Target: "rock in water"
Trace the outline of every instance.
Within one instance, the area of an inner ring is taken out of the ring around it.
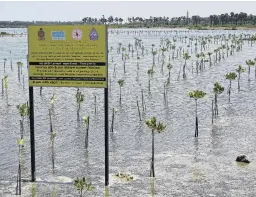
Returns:
[[[237,157],[236,160],[238,162],[250,163],[250,159],[245,155],[241,155]]]

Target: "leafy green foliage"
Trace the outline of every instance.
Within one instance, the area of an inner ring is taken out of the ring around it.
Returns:
[[[119,86],[122,87],[124,86],[124,79],[119,79],[118,82]]]
[[[17,139],[16,140],[17,144],[20,146],[22,146],[24,143],[24,138],[20,139],[21,140]]]
[[[205,92],[197,90],[189,92],[189,97],[191,98],[198,99],[202,98],[207,94]]]
[[[56,98],[56,95],[54,93],[50,101],[51,104],[53,104]]]
[[[224,91],[224,87],[222,86],[221,86],[219,82],[216,82],[214,85],[213,92],[216,94],[220,94]]]
[[[21,62],[17,62],[17,66],[23,66],[23,63]]]
[[[147,72],[148,75],[152,77],[153,77],[154,72],[153,68],[154,67],[150,68]]]
[[[54,141],[54,140],[56,136],[56,132],[52,132],[54,133],[51,133],[50,140],[53,141]]]
[[[83,116],[82,118],[83,120],[83,122],[86,126],[89,122],[89,116]]]
[[[229,73],[228,73],[225,75],[226,79],[231,80],[235,80],[237,76],[236,73],[232,72],[231,72]]]
[[[94,187],[93,188],[91,182],[89,183],[88,184],[85,178],[85,177],[80,178],[82,179],[76,178],[78,179],[74,180],[73,184],[76,188],[78,190],[81,192],[83,190],[87,191],[91,191],[95,188]]]
[[[245,72],[245,68],[244,68],[240,65],[238,65],[238,69],[237,67],[236,72],[240,73]]]
[[[167,64],[168,71],[169,69],[169,72],[172,68],[172,66],[170,62]]]
[[[16,106],[19,111],[19,113],[21,116],[22,117],[28,116],[29,114],[29,108],[26,103],[22,104]]]
[[[183,59],[188,60],[191,56],[190,57],[188,53],[184,53],[183,58]]]
[[[3,80],[5,89],[8,89],[8,76],[7,75],[3,77]]]
[[[84,94],[82,94],[82,93],[78,91],[76,95],[76,102],[79,104],[84,101]]]
[[[114,175],[121,180],[128,181],[133,181],[133,176],[132,176],[129,174],[123,172],[119,172]]]
[[[146,120],[145,122],[148,127],[154,131],[157,131],[159,133],[163,132],[165,130],[166,126],[166,124],[165,126],[162,122],[158,122],[158,124],[155,117],[153,117],[149,120]]]
[[[252,60],[246,60],[246,64],[249,66],[254,66],[255,64],[256,63]]]

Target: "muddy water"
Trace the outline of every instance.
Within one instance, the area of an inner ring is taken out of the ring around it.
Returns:
[[[121,41],[123,47],[134,43],[134,37],[139,35],[123,33],[109,35],[109,47],[115,48],[109,54],[109,75],[111,83],[109,94],[110,121],[112,113],[112,108],[116,108],[114,131],[110,136],[110,195],[115,197],[124,196],[152,196],[149,174],[151,151],[151,136],[150,131],[143,122],[139,120],[136,101],[139,100],[141,111],[141,87],[144,92],[146,107],[146,111],[143,117],[145,119],[155,116],[167,125],[165,132],[155,135],[155,169],[156,173],[155,188],[155,197],[184,196],[250,196],[256,196],[255,179],[255,127],[256,123],[255,112],[256,81],[253,68],[251,74],[251,79],[249,83],[247,72],[241,75],[241,92],[237,91],[237,81],[232,82],[231,104],[228,103],[228,96],[225,91],[219,98],[219,116],[211,125],[211,101],[213,97],[212,89],[214,82],[219,81],[226,89],[229,85],[224,76],[228,72],[235,71],[238,63],[247,68],[245,60],[256,58],[256,45],[250,46],[246,41],[243,46],[243,50],[211,67],[206,62],[206,68],[202,73],[196,74],[191,72],[192,62],[195,66],[195,56],[188,61],[187,79],[177,80],[180,69],[181,60],[170,60],[173,67],[171,71],[171,82],[167,89],[168,106],[164,105],[163,87],[168,74],[165,62],[163,75],[161,71],[161,62],[157,63],[151,84],[151,93],[148,92],[148,78],[147,71],[152,65],[151,45],[159,46],[161,38],[167,37],[171,39],[177,32],[172,32],[167,35],[161,34],[153,35],[144,33],[140,35],[145,47],[148,51],[144,57],[139,53],[140,59],[136,60],[136,54],[126,62],[126,71],[124,75],[121,54],[116,54],[116,49]],[[90,115],[89,146],[88,152],[84,150],[85,129],[81,122],[77,123],[76,116],[75,88],[56,88],[56,99],[54,106],[53,129],[56,133],[55,146],[55,174],[52,175],[49,119],[48,112],[54,88],[43,88],[43,95],[39,96],[39,88],[35,88],[36,173],[37,181],[34,191],[37,196],[74,196],[78,194],[71,182],[74,178],[84,176],[88,177],[96,188],[87,195],[92,196],[104,196],[104,108],[103,97],[104,91],[100,89],[81,89],[85,96],[85,101],[82,105],[80,115]],[[8,105],[6,94],[1,95],[0,161],[0,196],[12,196],[15,192],[15,183],[18,167],[18,148],[15,140],[19,137],[19,122],[20,118],[16,105],[24,103],[28,100],[27,73],[26,65],[27,43],[26,37],[7,37],[0,39],[0,61],[2,66],[4,57],[8,59],[5,73],[3,65],[0,70],[1,77],[7,73],[9,79],[8,96]],[[22,171],[23,178],[30,178],[30,151],[28,125],[29,120],[25,119],[26,136],[23,150]],[[198,102],[199,130],[199,139],[194,139],[195,102],[188,97],[188,91],[199,89],[204,91],[208,94]],[[131,172],[136,179],[128,184],[116,180],[113,174],[119,171]],[[209,35],[241,33],[236,31],[190,31],[189,34],[182,32],[177,35]],[[247,154],[253,161],[248,165],[242,165],[235,162],[235,157],[240,154]],[[22,183],[23,196],[32,196],[32,185],[28,183]],[[23,77],[18,81],[17,61],[24,62],[23,74],[25,83],[23,87]],[[119,106],[119,87],[117,81],[122,78],[126,81],[122,90],[122,104]],[[139,62],[139,78],[136,77],[137,62]],[[213,51],[217,46],[211,43],[209,51]],[[95,114],[94,95],[97,99],[97,109]],[[176,46],[187,46],[187,43],[178,42]],[[116,78],[112,75],[116,62]],[[10,59],[13,59],[13,71],[10,67]]]

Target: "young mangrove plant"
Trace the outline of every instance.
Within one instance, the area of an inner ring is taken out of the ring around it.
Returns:
[[[198,137],[198,122],[197,107],[197,100],[204,97],[206,94],[205,92],[197,90],[194,91],[190,92],[189,93],[189,97],[195,99],[196,108],[195,109],[196,117],[195,132],[195,137]]]
[[[157,124],[157,121],[155,117],[153,117],[150,119],[145,121],[146,124],[152,132],[151,131],[152,135],[152,157],[150,167],[150,177],[155,177],[154,160],[154,133],[156,132],[160,133],[164,131],[166,127],[167,126],[162,123],[163,122],[158,122]]]
[[[91,191],[95,188],[93,187],[92,186],[91,182],[86,182],[88,181],[84,178],[86,177],[82,177],[81,179],[78,178],[74,180],[73,184],[79,192],[80,197],[84,196],[83,195],[83,190],[87,191]]]
[[[124,85],[124,79],[119,79],[118,82],[120,89],[120,100],[119,101],[121,106],[121,89]]]
[[[229,84],[228,90],[229,100],[228,100],[230,104],[230,97],[232,88],[231,87],[231,81],[236,79],[237,76],[236,73],[232,72],[228,73],[225,75],[225,77],[228,81],[229,80],[230,83]]]
[[[78,106],[77,113],[77,120],[79,120],[79,115],[81,104],[84,100],[84,94],[82,94],[79,90],[78,88],[77,90],[76,97],[76,101]]]
[[[22,69],[23,63],[21,62],[17,62],[18,70],[18,79],[20,82],[21,67]]]
[[[248,67],[248,81],[250,81],[250,67],[255,65],[255,62],[252,60],[246,60],[246,63]],[[255,71],[255,73],[256,73],[256,72]]]
[[[54,157],[55,159],[54,147],[54,143],[56,135],[56,132],[51,131],[50,136],[51,145],[52,157],[52,164],[53,172],[54,174],[55,165],[55,161]]]
[[[170,84],[170,72],[172,68],[172,64],[171,66],[170,61],[167,65],[168,73],[168,77],[167,84]]]
[[[86,130],[85,141],[85,148],[88,149],[89,137],[89,116],[83,116],[83,122],[85,126]]]
[[[19,160],[18,171],[17,178],[16,183],[17,181],[16,188],[16,195],[21,195],[21,147],[22,147],[24,143],[24,139],[23,138],[19,140],[18,139],[16,140],[19,148]]]
[[[153,77],[154,72],[153,65],[147,72],[149,80],[149,93],[150,91],[150,85],[151,83],[150,82]]]
[[[222,93],[224,91],[224,87],[222,86],[221,85],[219,82],[216,82],[214,85],[213,91],[215,96],[214,99],[214,105],[215,103],[213,113],[215,116],[215,118],[218,114],[218,102],[217,104],[218,99],[218,95]]]
[[[187,64],[187,60],[190,59],[191,55],[190,57],[188,53],[184,53],[183,60],[184,58],[185,62],[183,66],[183,78],[187,77],[186,76],[185,71]]]
[[[240,65],[238,65],[238,69],[237,67],[236,71],[238,74],[238,91],[240,91],[240,81],[241,73],[245,72],[245,68],[244,68]]]

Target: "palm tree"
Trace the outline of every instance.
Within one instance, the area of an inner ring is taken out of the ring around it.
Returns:
[[[197,108],[197,100],[204,97],[206,94],[206,93],[202,91],[197,90],[195,91],[189,92],[189,97],[195,99],[196,107],[195,111],[196,113],[196,118],[195,133],[195,137],[198,137],[198,123]]]
[[[230,102],[231,88],[231,81],[236,79],[237,76],[236,73],[232,72],[228,73],[225,75],[225,78],[229,80],[230,82],[228,89],[229,99],[229,104]]]
[[[154,132],[162,133],[165,129],[166,127],[167,126],[162,123],[163,122],[158,122],[157,124],[157,121],[155,117],[153,117],[149,120],[146,120],[145,122],[147,126],[151,129],[152,137],[152,156],[150,168],[150,177],[155,177],[154,160]]]
[[[188,53],[184,53],[183,60],[184,58],[185,62],[183,66],[183,78],[187,77],[186,76],[185,71],[187,64],[187,60],[190,59],[191,55],[190,57]]]
[[[238,74],[238,91],[240,91],[240,77],[241,73],[245,72],[245,68],[244,68],[240,65],[238,65],[238,69],[237,67],[236,71]]]
[[[246,64],[248,65],[248,81],[250,81],[250,66],[254,66],[255,64],[255,62],[251,60],[246,60]],[[256,72],[256,71],[255,70],[255,72]]]

